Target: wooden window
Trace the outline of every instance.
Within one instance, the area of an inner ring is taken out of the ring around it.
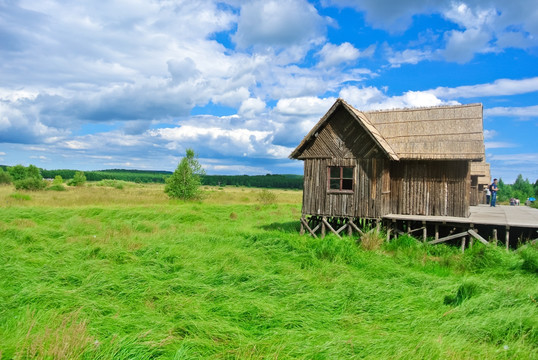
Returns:
[[[329,192],[353,192],[353,181],[354,167],[334,166],[328,166],[328,188]]]

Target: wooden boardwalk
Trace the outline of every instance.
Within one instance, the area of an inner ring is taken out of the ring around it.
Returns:
[[[494,207],[486,205],[470,206],[470,216],[466,218],[460,217],[410,215],[390,214],[383,217],[383,222],[388,230],[388,241],[392,230],[394,235],[407,233],[415,236],[422,231],[423,242],[434,234],[434,239],[428,242],[433,244],[461,239],[463,251],[467,242],[472,245],[473,238],[483,243],[489,245],[488,239],[496,242],[499,239],[503,239],[507,249],[512,246],[525,241],[538,239],[538,210],[527,206],[505,206],[501,205]]]
[[[433,222],[447,224],[491,225],[501,227],[518,227],[534,229],[538,230],[538,210],[524,205],[518,206],[509,206],[499,205],[495,207],[491,207],[487,205],[470,206],[470,216],[466,218],[459,217],[439,216],[404,215],[394,214],[390,214],[383,217],[386,219]]]

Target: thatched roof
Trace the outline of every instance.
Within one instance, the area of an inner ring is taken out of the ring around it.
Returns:
[[[423,108],[403,109],[363,112],[356,109],[340,98],[335,103],[307,135],[295,150],[290,154],[290,158],[298,158],[308,143],[314,139],[316,134],[324,125],[339,106],[343,106],[353,117],[370,135],[391,160],[405,159],[442,160],[467,160],[480,161],[484,160],[484,147],[482,117],[482,104],[477,104]]]
[[[440,159],[449,160],[453,159],[484,160],[484,148],[482,110],[482,104],[470,104],[468,105],[444,106],[436,107],[365,112],[365,114],[397,153],[401,159]]]
[[[489,184],[491,181],[490,168],[490,164],[483,161],[481,162],[471,162],[471,176],[478,176],[478,184]]]

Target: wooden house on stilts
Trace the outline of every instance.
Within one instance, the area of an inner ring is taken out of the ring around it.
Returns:
[[[304,161],[304,185],[301,226],[313,234],[320,228],[324,235],[326,226],[335,233],[347,228],[350,233],[358,221],[366,219],[380,219],[387,214],[397,214],[468,217],[471,203],[471,161],[484,161],[484,148],[482,114],[482,105],[478,104],[365,112],[358,110],[339,98],[291,154],[290,158]]]

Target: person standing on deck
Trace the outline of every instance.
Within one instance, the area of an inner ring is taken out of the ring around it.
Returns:
[[[496,205],[496,200],[498,188],[497,183],[497,179],[494,179],[493,183],[490,185],[491,197],[490,205],[491,207],[495,207]]]

